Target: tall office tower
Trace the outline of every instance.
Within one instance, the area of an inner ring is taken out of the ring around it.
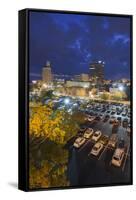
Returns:
[[[43,82],[48,83],[46,84],[50,84],[53,80],[53,76],[51,70],[51,65],[49,61],[47,61],[45,66],[43,67],[42,72],[42,78]]]
[[[91,80],[97,83],[102,83],[104,80],[104,64],[106,64],[102,61],[96,61],[91,63],[90,63],[89,67],[90,75]]]

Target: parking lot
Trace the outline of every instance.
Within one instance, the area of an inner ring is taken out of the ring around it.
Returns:
[[[82,126],[74,140],[71,143],[69,150],[70,153],[68,171],[68,176],[72,185],[83,185],[117,183],[126,183],[130,181],[130,169],[131,171],[130,162],[130,151],[131,153],[130,142],[131,134],[130,107],[122,104],[117,105],[111,104],[102,104],[98,103],[93,106],[89,104],[86,109],[81,110],[86,116],[86,122]],[[80,147],[75,147],[75,143],[76,139],[80,137],[83,138],[85,131],[89,128],[93,128],[93,133],[90,137],[85,139],[84,143]],[[122,151],[123,155],[121,161],[120,166],[115,165],[113,161],[113,156],[117,148],[120,149],[117,151]],[[101,149],[97,155],[93,155],[93,151],[92,150],[97,143],[101,143],[103,136],[106,136],[107,138],[106,142],[103,144]],[[96,131],[101,131],[101,136],[96,142],[92,138]],[[116,135],[116,140],[115,147],[110,146],[109,143],[110,140],[113,135]],[[76,176],[72,173],[76,170]]]
[[[80,128],[77,134],[69,140],[67,145],[69,153],[68,169],[67,174],[71,186],[72,185],[83,185],[116,184],[130,183],[131,165],[131,128],[131,109],[129,104],[108,102],[103,101],[99,102],[92,101],[85,99],[74,98],[72,97],[61,96],[52,100],[54,106],[54,110],[64,110],[71,115],[74,113],[80,113],[84,118],[84,123],[79,124]],[[85,138],[85,132],[90,129],[92,133]],[[96,133],[100,132],[100,138],[95,137]]]

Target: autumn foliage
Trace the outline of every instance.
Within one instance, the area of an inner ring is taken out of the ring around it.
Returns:
[[[30,106],[30,110],[29,133],[29,147],[30,166],[29,173],[30,171],[29,182],[30,188],[43,188],[63,186],[67,186],[69,183],[67,179],[67,171],[68,155],[68,151],[64,147],[68,140],[76,134],[78,129],[78,124],[73,121],[71,116],[67,112],[63,111],[55,110],[54,111],[53,106],[50,102],[48,105],[34,104]]]

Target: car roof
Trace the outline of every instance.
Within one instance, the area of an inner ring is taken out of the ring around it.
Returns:
[[[118,147],[115,151],[115,152],[114,156],[119,157],[120,157],[123,152],[123,150],[119,148]]]
[[[76,140],[76,141],[80,141],[85,138],[82,137],[78,137]]]
[[[102,132],[98,130],[94,132],[97,134]]]
[[[99,142],[95,144],[95,147],[98,147],[103,145]]]
[[[106,135],[103,135],[102,139],[103,138],[108,138],[110,136]]]

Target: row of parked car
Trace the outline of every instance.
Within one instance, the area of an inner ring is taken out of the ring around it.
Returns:
[[[130,130],[131,126],[130,119],[126,118],[122,119],[121,117],[117,117],[113,116],[100,114],[100,115],[95,116],[87,115],[86,114],[85,120],[91,123],[95,121],[100,121],[100,119],[103,123],[108,122],[113,125],[113,129],[112,127],[113,131],[111,132],[116,133],[117,133],[118,127],[122,125],[122,127],[126,128],[127,130],[128,135],[130,135],[131,129]]]
[[[129,106],[121,104],[105,103],[106,104],[97,103],[95,104],[89,104],[85,107],[87,108],[81,111],[85,112],[87,114],[95,116],[98,115],[102,117],[106,115],[110,116],[111,117],[116,117],[114,116],[122,118],[122,121],[124,117],[128,118],[128,120],[130,119],[131,115],[131,111]]]
[[[91,141],[95,143],[89,154],[89,155],[98,156],[99,156],[100,152],[104,149],[104,147],[110,148],[114,150],[115,150],[114,154],[113,154],[111,163],[116,166],[120,167],[122,163],[125,153],[125,149],[124,140],[121,140],[117,146],[118,141],[117,134],[112,134],[110,137],[106,135],[103,135],[101,131],[99,130],[95,131],[91,128],[87,128],[83,134],[83,135],[78,137],[75,141],[73,145],[75,148],[79,148],[86,143],[87,139],[91,139]]]
[[[90,110],[99,112],[104,113],[110,114],[112,115],[116,114],[117,115],[127,116],[127,114],[129,118],[130,116],[130,107],[126,105],[113,103],[103,103],[105,104],[99,103],[95,103],[97,104],[88,104],[87,107],[87,111],[88,109]]]

